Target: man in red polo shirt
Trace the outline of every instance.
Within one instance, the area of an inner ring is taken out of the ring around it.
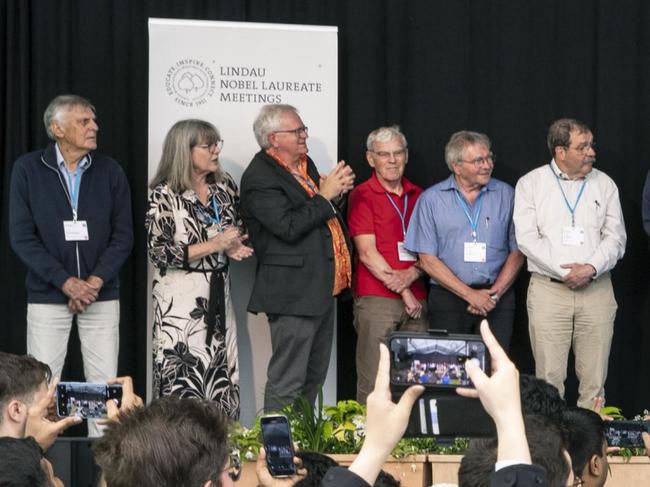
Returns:
[[[395,330],[426,331],[426,293],[420,270],[416,265],[417,257],[406,250],[403,245],[405,234],[414,206],[422,190],[403,176],[408,157],[407,142],[405,137],[397,126],[379,128],[370,133],[367,140],[367,161],[374,170],[369,179],[354,189],[350,195],[348,219],[349,230],[357,251],[354,276],[354,324],[357,334],[356,366],[357,370],[357,400],[364,404],[368,394],[372,391],[379,361],[379,342],[385,342],[389,333]]]

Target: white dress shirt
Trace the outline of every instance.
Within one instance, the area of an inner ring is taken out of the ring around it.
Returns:
[[[518,247],[528,258],[528,271],[559,279],[571,270],[561,268],[561,264],[591,264],[597,272],[594,278],[612,269],[625,252],[626,234],[617,186],[609,176],[595,168],[582,179],[570,180],[560,170],[553,159],[550,164],[539,167],[520,178],[516,186],[513,216]],[[572,216],[561,190],[560,185],[570,206],[575,205],[583,183],[585,184],[582,195],[575,208],[575,226],[584,228],[584,243],[580,245],[567,245],[563,243],[563,231],[572,225]]]

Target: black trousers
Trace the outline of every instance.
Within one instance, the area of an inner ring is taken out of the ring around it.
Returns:
[[[430,328],[446,330],[450,333],[480,334],[479,326],[484,316],[471,314],[467,311],[468,303],[443,287],[431,284],[428,296],[428,316]],[[512,334],[515,310],[515,293],[511,287],[500,299],[495,308],[488,314],[487,319],[493,333],[506,352],[508,353]]]

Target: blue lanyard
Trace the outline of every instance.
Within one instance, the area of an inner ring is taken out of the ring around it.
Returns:
[[[560,182],[560,178],[558,174],[557,175],[549,163],[549,167],[555,176],[566,205],[571,214],[572,226],[575,227],[575,211],[580,200],[583,194],[586,184],[586,177],[582,184],[577,197],[575,203],[572,208],[569,202],[564,191]]]
[[[216,200],[216,196],[213,195],[210,199],[211,206],[214,212],[214,217],[209,213],[201,202],[197,199],[196,206],[197,210],[201,215],[204,221],[208,221],[212,224],[220,225],[221,222],[219,210],[219,206]]]
[[[405,221],[408,208],[408,195],[405,191],[404,196],[404,209],[402,214],[398,207],[390,196],[388,192],[385,192],[386,196],[396,211],[401,221],[401,224],[404,238],[406,235],[406,226]]]
[[[482,205],[482,199],[485,193],[481,191],[476,201],[476,209],[475,214],[473,219],[470,214],[470,210],[467,204],[464,200],[460,195],[458,190],[456,188],[454,191],[457,199],[466,216],[470,223],[471,229],[471,235],[475,242],[476,241],[477,235],[477,227]]]
[[[212,207],[214,211],[215,217],[210,219],[215,223],[215,224],[220,225],[220,216],[218,203],[216,201],[216,196],[212,195],[214,196],[211,199]]]
[[[68,182],[68,188],[70,193],[70,197],[73,214],[73,218],[76,222],[77,218],[78,198],[79,194],[80,180],[80,163],[78,163],[74,175],[74,185],[71,180],[71,176],[66,166],[65,172]]]

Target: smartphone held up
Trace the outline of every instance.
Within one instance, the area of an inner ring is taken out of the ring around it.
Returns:
[[[474,387],[466,369],[466,362],[473,359],[487,375],[490,375],[490,357],[486,346],[481,337],[476,335],[450,334],[443,330],[432,330],[428,333],[406,332],[392,333],[389,338],[390,364],[390,383],[393,400],[397,401],[406,389],[414,385],[425,386],[425,391],[418,399],[412,410],[405,436],[412,437],[442,436],[451,438],[460,436],[471,437],[490,436],[494,434],[494,423],[477,399],[462,397],[455,393],[458,387]]]
[[[115,400],[119,407],[122,396],[122,386],[119,384],[106,384],[74,382],[60,382],[56,387],[56,399],[57,413],[59,417],[76,416],[86,419],[95,419],[106,418],[107,414],[106,403],[109,400]]]
[[[283,415],[267,415],[260,418],[260,422],[263,444],[266,454],[267,467],[272,476],[277,477],[287,477],[296,474],[296,467],[294,463],[294,455],[295,455],[288,418]]]
[[[390,339],[391,365],[391,384],[398,386],[419,384],[426,387],[441,388],[473,387],[465,368],[466,360],[475,360],[484,372],[489,373],[489,363],[486,347],[480,337],[463,335],[432,336],[417,334],[393,334]]]

